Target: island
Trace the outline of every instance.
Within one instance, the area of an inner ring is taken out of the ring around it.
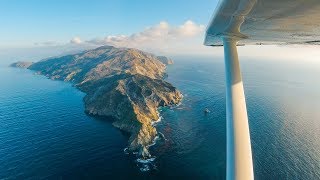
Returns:
[[[158,56],[132,48],[118,48],[111,46],[103,46],[98,48],[84,51],[80,53],[45,59],[34,63],[26,62],[17,62],[10,65],[13,67],[26,68],[34,71],[38,74],[44,75],[53,80],[59,80],[71,82],[80,90],[86,94],[83,100],[85,105],[85,112],[91,115],[105,117],[112,117],[114,126],[129,134],[128,149],[132,152],[137,152],[141,157],[146,158],[150,157],[149,148],[157,135],[157,131],[153,124],[159,120],[159,114],[157,110],[161,106],[170,106],[178,104],[182,98],[182,94],[173,86],[164,80],[167,75],[165,72],[167,64],[173,64],[172,60],[163,56]]]

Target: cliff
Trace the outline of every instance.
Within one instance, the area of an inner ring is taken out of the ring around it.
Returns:
[[[160,106],[167,106],[179,103],[182,97],[179,91],[169,83],[164,81],[166,65],[163,63],[166,58],[156,56],[136,49],[122,48],[117,48],[110,46],[104,46],[96,49],[85,51],[81,53],[43,60],[38,62],[26,65],[22,61],[11,65],[13,66],[27,68],[52,79],[67,81],[74,83],[77,88],[86,93],[84,99],[85,107],[85,111],[89,114],[101,116],[110,116],[115,118],[113,125],[118,128],[130,134],[129,143],[129,149],[133,151],[138,151],[142,157],[149,157],[148,147],[157,135],[157,132],[152,122],[159,120],[159,116],[156,109]]]

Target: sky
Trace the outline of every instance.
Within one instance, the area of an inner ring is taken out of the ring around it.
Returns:
[[[0,57],[8,54],[18,56],[23,59],[34,59],[87,49],[97,47],[103,45],[113,45],[117,47],[128,47],[137,48],[157,54],[166,55],[179,55],[183,54],[202,55],[222,55],[222,48],[213,48],[203,46],[204,33],[207,25],[216,7],[218,0],[101,0],[30,0],[26,1],[16,0],[0,0]],[[277,54],[278,56],[297,57],[310,56],[310,58],[320,55],[320,48],[308,47],[299,48],[299,52],[296,51],[297,47],[281,47],[277,46],[263,47],[249,46],[238,50],[244,55],[251,55],[255,56]],[[276,51],[278,53],[269,53]]]
[[[16,0],[0,0],[0,22],[1,26],[0,31],[0,47],[8,47],[27,46],[35,43],[48,42],[52,42],[64,43],[75,37],[79,37],[86,40],[113,35],[129,35],[139,32],[148,27],[156,25],[164,21],[174,26],[179,26],[189,20],[202,25],[207,24],[217,1],[213,0],[187,1],[183,0],[163,0],[159,1],[143,0],[74,0],[30,0],[26,1]]]

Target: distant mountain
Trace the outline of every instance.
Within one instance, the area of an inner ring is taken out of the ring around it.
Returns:
[[[164,56],[158,56],[157,58],[163,63],[167,65],[173,64],[174,63],[173,60]]]
[[[142,157],[149,157],[148,146],[152,144],[157,132],[152,123],[160,119],[157,110],[158,106],[169,106],[179,103],[182,97],[181,93],[169,83],[164,81],[166,64],[171,64],[173,61],[163,56],[156,56],[136,49],[124,48],[117,48],[110,46],[103,46],[98,48],[71,55],[46,59],[35,63],[17,62],[10,66],[16,67],[27,68],[52,79],[67,81],[74,83],[77,88],[86,93],[84,100],[86,112],[93,115],[104,116],[110,116],[116,118],[112,125],[126,132],[130,133],[129,144],[129,149],[133,151],[138,151]]]
[[[18,61],[20,62],[16,62],[10,65],[11,67],[26,68],[30,67],[33,63],[34,62],[26,62]]]

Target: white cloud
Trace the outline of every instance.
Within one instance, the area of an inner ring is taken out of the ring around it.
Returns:
[[[93,39],[85,42],[92,44],[99,45],[111,45],[119,47],[125,47],[136,48],[148,51],[157,53],[158,52],[164,53],[171,52],[181,52],[189,46],[202,46],[202,40],[204,33],[205,28],[204,25],[197,24],[189,20],[183,24],[179,26],[172,26],[167,22],[163,21],[156,25],[147,28],[140,32],[138,32],[128,36],[124,35],[112,35],[102,38]]]
[[[177,36],[184,37],[192,37],[200,34],[204,32],[205,26],[203,25],[198,25],[193,22],[189,20],[182,25],[176,28],[172,28],[170,32],[169,30],[169,34],[175,37]]]
[[[81,44],[82,42],[82,41],[79,37],[75,37],[71,39],[70,42],[72,44]]]
[[[142,50],[153,53],[166,54],[201,54],[206,51],[208,53],[207,49],[203,44],[203,39],[205,27],[190,20],[189,20],[184,23],[178,26],[172,26],[167,21],[163,21],[153,26],[146,28],[140,32],[137,32],[130,35],[111,35],[101,38],[97,38],[89,40],[83,40],[79,37],[75,37],[71,39],[68,43],[64,43],[52,41],[33,43],[39,47],[46,47],[61,46],[64,50],[68,51],[72,51],[76,50],[91,49],[99,46],[106,45],[112,45],[118,47],[125,47],[141,49]]]

